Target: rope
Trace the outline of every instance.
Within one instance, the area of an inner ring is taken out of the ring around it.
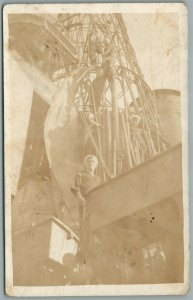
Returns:
[[[149,49],[149,55],[150,65],[149,63],[150,73],[152,86],[153,102],[154,102],[155,118],[156,124],[157,134],[158,152],[160,152],[160,146],[159,131],[158,118],[158,114],[156,102],[155,95],[154,85],[153,74],[152,65],[153,61],[152,56],[152,47],[151,30],[151,17],[152,16],[148,15],[148,35]]]

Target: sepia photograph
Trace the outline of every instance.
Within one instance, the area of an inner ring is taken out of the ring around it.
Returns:
[[[189,287],[188,176],[188,119],[187,72],[187,8],[183,4],[18,4],[4,6],[4,108],[5,240],[6,292],[10,296],[126,295],[187,294]]]

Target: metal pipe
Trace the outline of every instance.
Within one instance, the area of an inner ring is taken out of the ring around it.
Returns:
[[[110,110],[108,109],[106,109],[106,146],[107,156],[107,160],[106,162],[109,169],[111,172],[111,160],[112,158],[111,159],[112,151],[111,153],[112,145],[112,138],[111,125],[111,121]]]
[[[129,168],[132,168],[132,161],[131,157],[129,144],[127,132],[126,127],[125,120],[123,114],[124,113],[120,113],[121,125],[122,125],[124,140],[126,148],[127,158],[127,160]]]

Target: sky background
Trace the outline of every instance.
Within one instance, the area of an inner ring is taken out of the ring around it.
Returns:
[[[178,15],[174,13],[144,14],[145,13],[137,14],[122,14],[127,27],[127,31],[132,45],[136,53],[137,59],[144,75],[146,81],[152,89],[169,89],[180,90],[179,73],[179,38]]]

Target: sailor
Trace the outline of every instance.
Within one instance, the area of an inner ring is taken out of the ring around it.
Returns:
[[[105,83],[106,77],[105,75],[102,67],[97,67],[95,68],[96,74],[96,78],[92,81],[93,97],[94,95],[95,107],[96,111],[98,111],[98,110],[103,102],[103,101],[105,94]]]
[[[80,239],[80,248],[83,254],[84,258],[84,260],[87,254],[87,248],[89,244],[90,235],[89,222],[89,213],[85,197],[88,193],[90,191],[96,187],[100,185],[100,179],[96,174],[95,176],[95,171],[98,165],[98,159],[93,155],[88,155],[83,159],[84,170],[78,173],[75,178],[75,182],[73,188],[72,186],[71,190],[76,197],[77,197],[79,206],[79,217]]]
[[[90,59],[91,65],[97,65],[99,62],[99,55],[102,52],[100,39],[97,33],[95,32],[91,32],[89,37],[88,50],[88,54]]]
[[[96,126],[100,127],[101,125],[97,122],[95,120],[94,114],[92,112],[88,112],[87,114],[87,118],[90,125],[91,126]]]
[[[141,124],[141,117],[138,115],[132,115],[130,119],[130,124],[131,140],[133,143],[134,148],[139,148],[141,160],[142,163],[144,160],[144,154],[146,151],[146,145],[144,139],[142,135],[143,135]]]
[[[91,112],[87,112],[86,115],[87,126],[84,131],[84,136],[83,143],[84,147],[88,147],[88,140],[90,140],[91,136],[94,136],[96,131],[97,127],[101,127],[101,125],[97,122],[95,121],[95,117],[93,113]]]
[[[104,84],[106,80],[108,80],[111,92],[112,102],[113,106],[115,106],[116,100],[116,78],[115,59],[115,51],[113,43],[114,42],[107,37],[106,37],[103,42],[103,64],[102,64],[104,75]]]
[[[106,37],[103,42],[103,69],[106,74],[107,77],[110,82],[113,80],[114,80],[115,76],[114,57],[115,55],[114,46],[112,42],[108,37]]]
[[[144,141],[142,137],[142,129],[140,125],[141,119],[139,115],[133,115],[132,117],[131,115],[130,121],[131,137],[134,141],[135,138],[141,145],[142,143],[143,145]]]

